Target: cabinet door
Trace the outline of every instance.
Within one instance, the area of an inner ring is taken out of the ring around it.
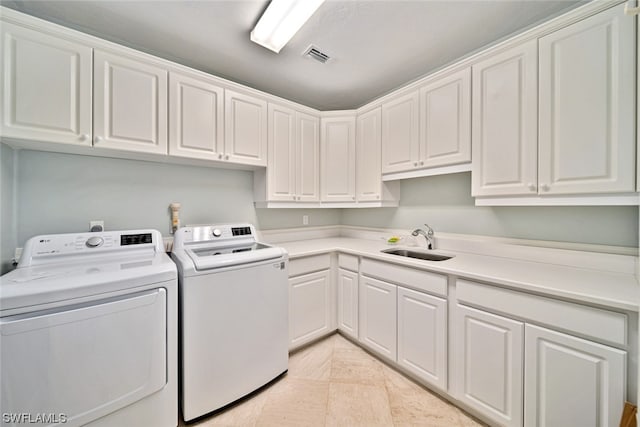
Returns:
[[[417,91],[390,101],[382,105],[382,173],[402,172],[420,167],[419,160],[419,93]]]
[[[420,89],[420,141],[421,161],[424,161],[424,167],[442,166],[470,162],[471,158],[471,69],[467,68],[451,75],[437,80]]]
[[[615,426],[619,424],[626,395],[626,352],[592,342],[531,325],[526,325],[525,340],[526,363],[525,368],[525,426],[602,426]]]
[[[289,309],[290,348],[297,347],[329,332],[331,327],[330,320],[331,315],[330,294],[330,270],[326,270],[289,279],[290,290]]]
[[[295,122],[296,112],[291,109],[272,104],[268,104],[268,153],[269,151],[267,172],[268,182],[268,200],[293,201],[296,197],[296,169],[296,143]]]
[[[357,117],[356,145],[356,159],[357,163],[356,172],[356,196],[358,201],[379,201],[381,196],[381,109],[377,108]]]
[[[356,339],[358,338],[358,274],[344,269],[339,269],[338,276],[338,326],[339,330]]]
[[[94,59],[94,147],[161,154],[167,154],[167,71],[154,65],[127,57],[95,50]]]
[[[396,297],[396,286],[388,283],[361,275],[359,286],[359,340],[368,347],[391,360],[396,361]]]
[[[224,110],[223,89],[202,77],[171,72],[169,79],[169,155],[176,156],[201,159],[222,160],[223,140],[223,116]]]
[[[297,154],[296,182],[297,183],[296,192],[298,201],[309,202],[315,202],[320,201],[320,118],[305,113],[297,112],[296,115]]]
[[[3,79],[0,91],[0,115],[2,119],[0,132],[4,137],[91,146],[92,51],[90,47],[44,34],[8,23],[2,22],[1,28],[2,40],[2,67]]]
[[[540,39],[540,103],[539,178],[541,194],[591,193],[635,191],[635,143],[634,139],[635,101],[634,96],[635,22],[623,12],[624,4],[618,6],[576,23]]]
[[[267,103],[263,100],[225,89],[225,159],[236,163],[259,166],[267,166]]]
[[[443,391],[447,391],[447,342],[446,338],[447,328],[446,322],[447,314],[447,300],[404,288],[398,286],[398,336],[397,341],[398,363],[422,379]]]
[[[472,195],[476,196],[537,194],[537,41],[533,40],[490,57],[472,67],[473,88],[472,153]]]
[[[453,358],[455,380],[455,397],[501,425],[510,426],[521,426],[523,418],[523,343],[524,327],[523,323],[460,305],[456,305],[454,332],[455,346]]]
[[[321,189],[323,202],[351,202],[355,200],[355,117],[333,117],[321,119]]]

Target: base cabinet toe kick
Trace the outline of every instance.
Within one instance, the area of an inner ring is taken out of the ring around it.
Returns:
[[[290,279],[291,350],[336,331],[349,338],[398,370],[491,425],[510,426],[619,426],[625,400],[634,403],[638,394],[638,313],[558,299],[552,296],[534,294],[486,282],[477,281],[344,253],[329,253],[292,259]]]

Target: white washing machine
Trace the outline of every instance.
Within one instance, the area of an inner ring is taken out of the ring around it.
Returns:
[[[27,242],[17,269],[0,277],[0,400],[3,426],[35,425],[94,426],[159,426],[174,427],[178,424],[177,405],[177,269],[165,252],[161,234],[153,229],[111,232],[35,236]]]
[[[288,255],[284,249],[257,242],[255,228],[248,224],[183,227],[175,233],[172,256],[178,266],[180,302],[181,380],[181,400],[184,419],[188,421],[226,406],[266,384],[288,370]]]

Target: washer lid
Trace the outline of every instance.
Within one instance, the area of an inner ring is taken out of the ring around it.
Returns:
[[[0,277],[0,316],[15,314],[25,309],[46,304],[58,304],[63,301],[96,296],[109,292],[132,289],[143,286],[177,279],[177,270],[175,265],[165,253],[136,255],[129,254],[125,256],[99,260],[94,259],[90,262],[77,259],[71,262],[39,265],[30,267],[19,268]]]
[[[185,251],[191,259],[197,271],[199,271],[248,264],[267,260],[280,258],[287,254],[284,249],[256,242],[256,243],[221,247],[219,246],[206,245],[197,247],[186,248]]]

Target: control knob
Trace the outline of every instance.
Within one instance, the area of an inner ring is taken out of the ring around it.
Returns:
[[[104,243],[104,239],[103,238],[98,236],[93,236],[95,237],[90,237],[85,243],[86,246],[90,248],[95,248],[100,246]]]
[[[212,232],[213,236],[215,237],[219,237],[223,234],[222,233],[220,229],[214,229]]]

